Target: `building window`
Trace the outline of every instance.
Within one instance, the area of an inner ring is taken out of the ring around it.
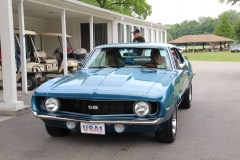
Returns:
[[[81,34],[81,48],[84,48],[88,51],[90,51],[90,27],[89,23],[81,23],[80,27],[81,29],[80,28]]]
[[[99,45],[106,44],[107,44],[107,24],[105,23],[96,23],[98,24],[93,24],[93,41],[94,47]],[[81,48],[84,48],[88,51],[90,51],[90,27],[89,23],[82,23],[80,24],[81,38]]]
[[[94,24],[94,46],[98,46],[103,44],[107,44],[107,24],[105,23],[96,23],[98,24]]]
[[[118,23],[118,43],[124,43],[124,25],[120,23]]]
[[[132,26],[126,25],[127,41],[128,43],[131,42],[132,42],[132,37],[133,39],[132,34]]]

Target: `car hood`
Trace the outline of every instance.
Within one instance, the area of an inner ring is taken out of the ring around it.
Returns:
[[[166,70],[158,70],[135,68],[106,68],[104,69],[83,69],[73,74],[59,78],[53,79],[50,85],[48,84],[51,82],[48,82],[41,87],[41,85],[35,92],[47,91],[49,95],[50,94],[56,94],[65,93],[74,94],[72,93],[80,94],[78,93],[85,94],[94,94],[99,95],[106,94],[115,95],[113,94],[121,95],[119,94],[125,95],[129,94],[137,96],[145,96],[152,89],[154,85],[157,85],[159,91],[170,84],[172,81],[170,80],[173,73],[169,74]]]

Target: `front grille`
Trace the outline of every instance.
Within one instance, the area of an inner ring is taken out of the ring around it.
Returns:
[[[136,101],[111,101],[113,100],[105,101],[95,101],[89,100],[71,99],[59,99],[60,101],[61,106],[59,110],[62,111],[72,112],[77,113],[93,115],[100,115],[119,114],[134,114],[133,110],[133,106],[135,102]],[[149,114],[153,114],[157,112],[158,108],[158,103],[156,102],[149,102],[151,106],[151,113]],[[89,106],[96,106],[99,108],[97,109],[89,109],[88,105]]]

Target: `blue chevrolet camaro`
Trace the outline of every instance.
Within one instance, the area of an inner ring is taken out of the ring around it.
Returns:
[[[52,136],[65,136],[70,134],[71,130],[76,130],[86,134],[96,134],[103,135],[107,132],[114,132],[118,133],[131,132],[155,132],[155,137],[158,142],[171,143],[175,141],[177,130],[177,114],[178,108],[182,108],[186,109],[190,108],[192,99],[192,84],[193,74],[191,65],[187,58],[182,56],[178,49],[174,45],[153,43],[132,43],[128,44],[114,44],[102,45],[95,48],[83,64],[81,69],[72,74],[52,79],[46,82],[36,89],[31,100],[33,114],[44,122],[48,134]]]

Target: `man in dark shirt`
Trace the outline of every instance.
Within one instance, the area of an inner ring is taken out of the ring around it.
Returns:
[[[133,42],[136,43],[141,42],[145,42],[145,39],[141,36],[140,35],[140,30],[137,28],[132,32],[134,37]],[[134,47],[133,52],[137,53],[138,56],[141,56],[143,53],[143,49],[135,48]]]
[[[134,37],[133,42],[137,43],[140,42],[145,42],[145,41],[144,37],[140,36],[140,30],[137,28],[132,32]]]

